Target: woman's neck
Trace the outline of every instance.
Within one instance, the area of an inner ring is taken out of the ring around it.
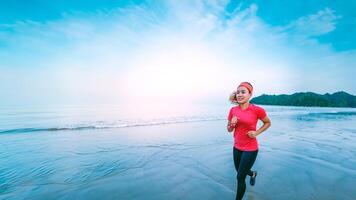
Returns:
[[[244,110],[248,108],[249,104],[249,102],[245,102],[247,103],[239,104],[239,105],[242,110]]]

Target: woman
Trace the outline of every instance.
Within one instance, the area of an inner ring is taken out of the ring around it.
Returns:
[[[234,131],[234,140],[233,155],[235,168],[237,172],[237,182],[238,180],[237,189],[236,200],[240,200],[243,198],[246,188],[245,179],[247,175],[251,176],[249,184],[254,185],[257,174],[257,171],[250,171],[253,165],[257,156],[258,150],[258,144],[256,137],[270,127],[271,123],[264,109],[249,102],[253,92],[253,88],[251,84],[247,82],[242,82],[234,93],[230,97],[231,102],[238,105],[231,108],[228,117],[228,123],[227,128],[228,132]],[[257,131],[256,129],[258,119],[262,120],[263,124]]]

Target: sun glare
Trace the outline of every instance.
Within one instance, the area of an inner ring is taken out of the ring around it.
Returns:
[[[123,87],[127,97],[132,98],[143,98],[147,101],[167,101],[173,98],[177,101],[194,100],[204,95],[214,81],[214,77],[219,72],[219,68],[223,63],[209,47],[203,44],[192,43],[185,41],[176,41],[175,43],[169,42],[156,46],[152,46],[144,48],[134,61],[125,78]]]

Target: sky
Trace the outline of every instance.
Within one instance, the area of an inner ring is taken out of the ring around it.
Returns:
[[[97,0],[88,1],[80,0],[2,0],[0,6],[0,105],[82,104],[170,103],[196,103],[213,104],[226,103],[229,95],[241,81],[251,82],[254,87],[254,96],[265,94],[292,94],[296,92],[313,92],[321,94],[345,91],[355,95],[356,47],[356,1],[308,0],[293,1],[261,0],[252,1],[206,0],[169,0],[129,1]]]

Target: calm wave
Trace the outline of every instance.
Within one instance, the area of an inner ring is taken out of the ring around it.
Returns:
[[[216,117],[212,116],[214,117],[201,117],[177,119],[169,119],[171,120],[164,119],[152,121],[140,122],[130,122],[120,123],[122,122],[106,123],[102,122],[98,123],[91,123],[87,125],[79,125],[67,127],[59,127],[37,128],[32,127],[26,128],[20,128],[14,129],[0,130],[0,134],[13,133],[25,133],[45,131],[63,131],[70,130],[72,131],[77,130],[98,129],[121,128],[129,127],[144,126],[149,126],[169,124],[184,123],[194,122],[209,121],[226,120],[226,117]]]

